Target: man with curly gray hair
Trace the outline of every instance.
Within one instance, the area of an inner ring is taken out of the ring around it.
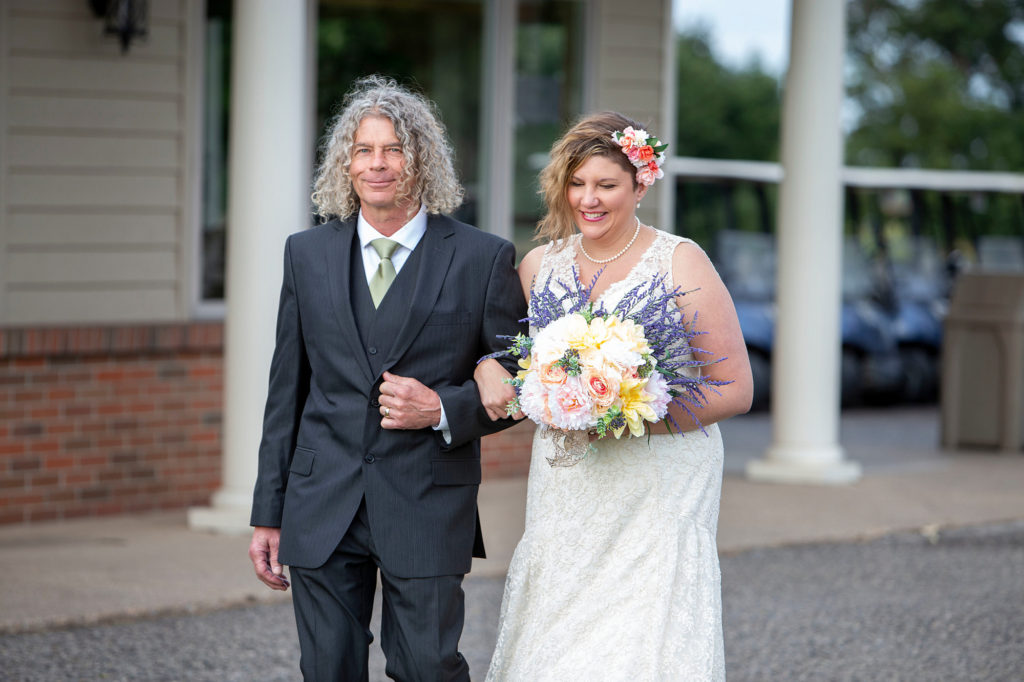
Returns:
[[[481,476],[479,439],[514,422],[489,420],[471,376],[478,358],[501,349],[499,335],[519,333],[526,306],[514,267],[513,244],[446,216],[462,202],[445,131],[430,101],[391,80],[372,76],[356,82],[328,134],[312,197],[325,224],[290,236],[285,247],[284,274],[251,521],[255,527],[249,552],[258,578],[274,590],[290,587],[282,566],[289,565],[301,652],[300,670],[306,680],[366,680],[370,617],[379,572],[382,596],[381,644],[389,677],[401,680],[469,680],[468,666],[457,648],[464,621],[462,578],[483,548],[476,501]]]

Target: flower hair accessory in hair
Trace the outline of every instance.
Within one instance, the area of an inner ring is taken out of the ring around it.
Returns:
[[[636,177],[637,182],[648,187],[654,184],[657,179],[661,179],[665,175],[660,167],[665,158],[664,151],[668,145],[660,143],[660,140],[642,129],[637,129],[627,126],[624,130],[613,132],[612,139],[621,146],[622,151],[626,154],[631,163],[637,168]]]

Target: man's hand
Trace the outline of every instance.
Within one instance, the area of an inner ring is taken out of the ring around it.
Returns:
[[[272,527],[261,527],[257,526],[254,530],[249,552],[257,577],[271,589],[283,591],[287,590],[289,585],[288,581],[283,574],[283,567],[278,561],[278,552],[280,541],[280,529]]]
[[[384,381],[380,388],[380,412],[382,417],[381,426],[386,429],[402,429],[411,430],[434,427],[440,423],[441,411],[441,403],[438,394],[414,378],[402,377],[387,372],[383,374]]]
[[[512,376],[497,360],[488,359],[479,363],[474,372],[474,380],[477,385],[480,396],[481,402],[491,420],[496,421],[508,416],[506,408],[509,402],[516,397],[515,389],[503,380],[512,378]],[[524,415],[521,410],[512,415],[516,420],[523,419]]]

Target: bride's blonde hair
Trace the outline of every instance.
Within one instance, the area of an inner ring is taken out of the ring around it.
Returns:
[[[548,210],[538,224],[534,239],[540,241],[552,241],[565,240],[575,232],[576,228],[573,211],[568,202],[567,192],[571,178],[580,166],[593,156],[603,156],[620,165],[630,176],[635,190],[637,186],[634,167],[612,136],[613,132],[622,130],[629,126],[636,128],[642,127],[638,122],[617,112],[607,111],[586,116],[578,121],[552,146],[549,162],[540,174],[540,192]]]

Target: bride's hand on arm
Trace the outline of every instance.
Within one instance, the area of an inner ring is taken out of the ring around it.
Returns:
[[[506,406],[516,396],[514,388],[504,380],[513,377],[500,363],[493,359],[488,359],[479,363],[474,372],[474,380],[477,385],[481,401],[488,415],[493,422],[508,416]],[[521,411],[511,415],[516,419],[520,419],[524,416]]]
[[[482,403],[492,421],[508,416],[506,408],[510,400],[515,399],[515,389],[503,380],[513,377],[497,360],[490,359],[479,363],[474,372],[474,381],[476,382]],[[543,254],[543,247],[536,247],[524,257],[518,269],[521,283],[526,299],[529,300],[532,281],[539,267]],[[516,419],[521,419],[525,416],[521,410],[510,416]]]

